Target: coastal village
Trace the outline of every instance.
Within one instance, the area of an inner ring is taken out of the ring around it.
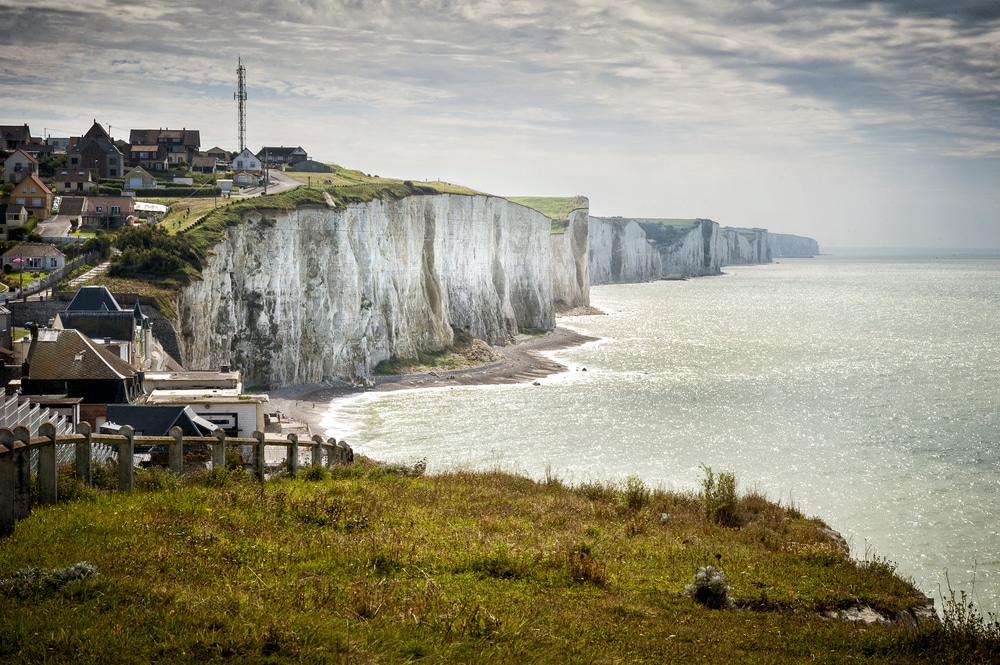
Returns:
[[[303,147],[265,146],[254,152],[247,148],[235,154],[222,148],[202,146],[199,129],[132,129],[127,141],[114,139],[97,120],[77,136],[39,136],[27,125],[0,125],[0,159],[3,167],[0,212],[0,267],[0,364],[5,395],[0,427],[26,426],[32,438],[43,423],[52,422],[59,432],[74,432],[83,423],[96,433],[117,433],[127,425],[138,435],[167,436],[176,427],[186,436],[209,436],[218,429],[231,437],[251,438],[256,431],[283,442],[290,433],[310,438],[309,426],[268,408],[267,394],[246,394],[239,368],[186,368],[180,363],[173,332],[150,298],[131,293],[113,293],[105,286],[90,285],[90,280],[107,272],[109,257],[94,248],[96,237],[126,227],[162,224],[185,225],[194,221],[189,211],[200,202],[257,195],[267,190],[268,175],[286,168],[321,173],[328,168],[310,160]]]

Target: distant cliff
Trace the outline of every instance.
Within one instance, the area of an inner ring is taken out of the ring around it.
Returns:
[[[721,267],[728,265],[767,263],[771,261],[769,234],[766,229],[740,229],[720,226],[712,220],[667,220],[590,217],[589,264],[592,284],[627,283],[665,279],[681,279],[690,277],[721,274]]]
[[[437,351],[453,343],[453,329],[463,330],[492,344],[506,344],[520,331],[553,329],[555,300],[574,306],[589,304],[589,267],[587,263],[587,209],[572,216],[564,233],[552,233],[550,220],[539,212],[500,198],[483,195],[437,194],[387,198],[338,206],[307,205],[288,211],[261,209],[243,214],[242,223],[226,228],[202,272],[203,279],[192,283],[179,293],[176,323],[183,362],[187,367],[214,367],[228,363],[243,370],[247,385],[272,387],[344,377],[367,377],[380,361],[393,357],[413,358],[420,351]]]
[[[817,241],[811,238],[785,234],[775,234],[771,233],[769,237],[772,258],[812,258],[819,254],[819,247]]]

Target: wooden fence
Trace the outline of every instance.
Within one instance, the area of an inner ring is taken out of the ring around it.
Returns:
[[[180,428],[174,426],[169,437],[135,436],[132,426],[123,425],[118,435],[94,434],[87,423],[78,424],[76,433],[59,433],[51,422],[39,426],[39,436],[32,438],[27,427],[0,428],[0,536],[12,533],[16,521],[30,515],[32,499],[43,504],[55,504],[58,498],[56,450],[58,446],[75,445],[75,477],[89,487],[92,483],[92,445],[103,444],[118,448],[118,490],[124,492],[134,491],[135,446],[168,446],[168,466],[172,472],[181,473],[183,469],[183,445],[211,445],[213,468],[225,468],[226,447],[253,446],[253,474],[260,482],[265,479],[265,448],[270,447],[286,448],[288,472],[293,475],[298,474],[300,449],[311,449],[311,463],[315,466],[324,464],[328,467],[353,461],[353,451],[346,443],[315,436],[310,440],[299,441],[297,434],[290,433],[285,441],[267,440],[262,432],[254,432],[253,438],[226,437],[222,430],[217,430],[214,437],[183,437]],[[32,498],[31,477],[31,455],[37,451],[37,481],[36,496]]]

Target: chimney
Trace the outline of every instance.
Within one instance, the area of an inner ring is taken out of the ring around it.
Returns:
[[[106,345],[110,345],[111,343],[111,338],[109,337],[105,337],[104,340],[104,344]]]

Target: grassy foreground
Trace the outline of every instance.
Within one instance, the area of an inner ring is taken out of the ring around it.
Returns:
[[[500,472],[421,475],[420,470],[361,462],[330,475],[314,468],[297,479],[276,479],[263,485],[223,472],[183,481],[163,473],[142,472],[135,495],[123,495],[63,486],[76,499],[37,510],[0,543],[0,662],[268,662],[343,663],[412,662],[609,663],[996,662],[997,644],[929,621],[918,627],[868,627],[820,613],[864,604],[891,615],[917,607],[918,595],[884,560],[857,562],[845,557],[818,522],[754,494],[741,496],[722,526],[704,497],[650,490],[639,481],[569,487],[554,479],[542,483]],[[707,609],[684,593],[697,570],[708,564],[726,571],[734,604],[725,609]],[[96,578],[19,584],[18,569],[62,569],[82,561],[94,566]]]

